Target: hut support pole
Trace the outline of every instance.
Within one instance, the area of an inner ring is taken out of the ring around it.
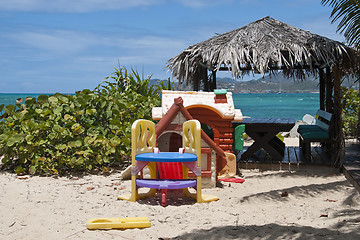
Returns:
[[[213,80],[212,87],[211,91],[212,91],[217,88],[216,85],[217,85],[216,80],[216,71],[212,71],[212,76]]]
[[[332,68],[332,69],[334,80],[334,129],[333,127],[334,133],[334,147],[333,151],[334,151],[333,157],[334,155],[334,161],[335,167],[341,167],[343,162],[343,149],[344,141],[342,127],[342,113],[341,92],[341,72],[337,65]]]
[[[194,81],[194,86],[193,90],[195,91],[199,91],[200,85],[200,79],[199,78],[195,78]]]
[[[207,75],[207,71],[208,70],[204,71],[203,75],[204,89],[205,92],[209,92],[210,91],[209,84],[209,80]]]
[[[358,116],[357,131],[357,136],[359,143],[360,141],[360,106],[359,104],[358,111]],[[359,92],[358,90],[359,99],[360,97],[360,81],[359,77],[360,79],[360,73],[358,76]]]
[[[324,69],[322,68],[317,69],[319,70],[319,82],[320,86],[319,87],[320,97],[319,101],[320,99],[320,108],[321,110],[325,110],[325,76]]]
[[[332,76],[330,67],[327,67],[326,70],[326,83],[325,81],[326,89],[326,97],[325,101],[326,105],[326,111],[332,113],[333,113],[333,96],[332,91],[333,93],[333,87]]]

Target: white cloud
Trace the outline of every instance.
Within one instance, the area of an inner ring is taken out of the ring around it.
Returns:
[[[193,8],[200,8],[208,6],[221,5],[227,5],[228,3],[232,3],[235,1],[233,0],[221,0],[223,1],[215,0],[176,0],[176,1],[185,6]]]
[[[66,53],[77,52],[83,50],[92,45],[96,44],[96,40],[95,40],[86,34],[79,34],[75,32],[71,31],[57,30],[58,31],[38,32],[16,32],[15,34],[11,34],[10,38],[26,46],[47,51],[66,54]]]
[[[0,11],[21,11],[30,12],[34,11],[47,12],[90,12],[104,10],[113,10],[126,9],[136,7],[145,7],[158,4],[164,2],[164,0],[0,0]]]
[[[0,11],[12,11],[35,12],[75,12],[79,13],[88,12],[93,12],[107,10],[119,10],[140,7],[145,7],[162,4],[170,0],[0,0]],[[187,7],[196,8],[201,8],[209,6],[224,5],[230,4],[234,2],[234,0],[172,0]],[[240,2],[251,3],[256,0],[242,0]]]
[[[111,35],[111,37],[101,34],[83,31],[55,30],[47,31],[26,31],[10,33],[3,37],[4,41],[12,42],[13,47],[25,49],[28,51],[36,52],[36,57],[43,59],[52,56],[54,57],[77,54],[77,56],[86,55],[96,49],[96,57],[102,54],[109,55],[116,57],[120,55],[127,55],[133,64],[140,56],[156,58],[170,58],[187,47],[186,41],[178,38],[165,37],[153,35],[146,35],[135,38],[131,37],[126,37],[119,35]],[[96,60],[96,58],[91,59]]]
[[[127,48],[141,49],[141,51],[147,51],[149,50],[154,52],[155,53],[158,51],[162,50],[166,50],[167,51],[173,49],[183,48],[185,45],[184,41],[177,39],[155,36],[143,36],[139,38],[124,38],[110,39],[114,42],[111,44],[115,44],[119,46],[123,46]]]

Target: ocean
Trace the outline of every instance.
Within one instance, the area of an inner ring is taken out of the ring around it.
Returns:
[[[305,114],[315,115],[316,112],[319,108],[319,93],[283,93],[279,94],[273,93],[266,94],[233,94],[234,105],[236,109],[241,109],[243,115],[250,117],[261,117],[284,118],[294,118],[297,120],[301,120]]]
[[[244,116],[253,117],[262,117],[285,118],[294,118],[297,120],[301,120],[305,114],[314,115],[319,107],[319,93],[283,93],[279,94],[273,93],[268,93],[266,94],[233,94],[234,105],[236,109],[241,109]],[[0,105],[3,104],[7,105],[16,103],[16,99],[20,98],[24,99],[29,96],[33,97],[37,97],[42,94],[10,94],[0,93]]]
[[[22,98],[24,102],[27,96],[28,97],[37,97],[43,94],[23,93],[0,93],[0,105],[3,104],[6,106],[6,105],[13,104],[13,105],[15,104],[17,99],[20,98]],[[44,93],[44,94],[49,95],[51,95],[47,93]]]

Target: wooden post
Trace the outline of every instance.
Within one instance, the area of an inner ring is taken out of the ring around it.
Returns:
[[[322,68],[317,69],[319,70],[319,90],[320,94],[319,98],[320,102],[320,108],[321,110],[325,110],[325,84],[325,76],[324,69]]]
[[[326,111],[332,113],[333,113],[333,96],[332,91],[333,93],[333,88],[332,75],[330,67],[327,67],[326,70],[326,80],[325,84],[326,88],[326,97],[325,101],[326,105]]]
[[[341,92],[341,72],[337,65],[333,66],[332,71],[334,79],[334,113],[333,117],[334,123],[333,131],[334,142],[333,149],[334,163],[335,167],[341,167],[343,162],[342,146],[344,141],[342,127],[342,113]]]
[[[204,67],[203,72],[202,76],[203,74],[204,89],[205,92],[209,92],[210,91],[209,82],[207,71],[207,69],[205,68]]]
[[[358,119],[357,132],[357,137],[359,143],[360,141],[360,105],[359,103],[358,115]],[[359,97],[360,99],[360,73],[358,76],[357,74],[359,86],[359,92],[358,90]]]
[[[212,91],[217,88],[216,84],[217,86],[216,79],[216,71],[212,71],[212,75],[213,81],[211,92]]]
[[[357,131],[357,136],[359,143],[360,141],[360,104],[359,106],[358,112],[358,116]],[[358,94],[360,99],[360,77],[358,74],[357,78],[358,76],[359,89]]]
[[[193,89],[195,91],[199,91],[200,83],[200,79],[197,77],[195,77],[193,81],[194,84]]]

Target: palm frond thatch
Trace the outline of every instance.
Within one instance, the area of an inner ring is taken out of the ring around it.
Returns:
[[[264,75],[267,72],[278,69],[284,70],[285,74],[301,77],[305,71],[311,71],[315,68],[325,65],[329,66],[335,63],[341,63],[344,59],[351,60],[349,48],[341,43],[289,25],[275,19],[269,17],[265,17],[243,27],[211,38],[205,41],[196,44],[189,47],[178,55],[170,59],[166,66],[181,83],[186,79],[186,84],[194,83],[194,79],[198,78],[205,65],[209,69],[216,71],[224,68],[232,71],[233,78],[239,78],[251,71]]]

